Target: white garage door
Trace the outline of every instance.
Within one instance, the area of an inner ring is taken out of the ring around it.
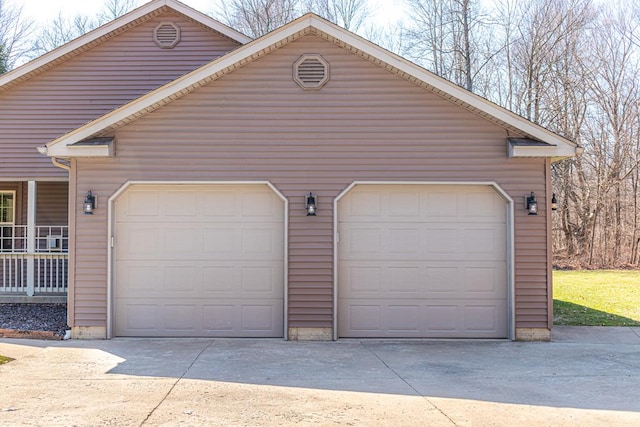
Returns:
[[[115,202],[115,241],[114,332],[116,336],[194,337],[283,337],[284,257],[284,203],[267,185],[133,185]]]
[[[357,185],[340,200],[338,208],[338,259],[338,332],[340,337],[399,337],[504,338],[508,336],[506,202],[489,186],[416,185]]]

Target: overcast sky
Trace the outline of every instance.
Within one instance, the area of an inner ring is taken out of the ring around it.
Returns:
[[[27,16],[31,17],[37,21],[46,22],[54,18],[61,12],[65,15],[72,16],[79,14],[93,16],[99,11],[104,3],[104,0],[9,0],[23,6],[23,13]],[[384,24],[391,22],[396,22],[400,14],[399,12],[401,0],[368,0],[372,5],[371,9],[375,14],[375,18],[379,23]],[[215,8],[218,0],[180,0],[184,3],[198,10],[206,13]],[[147,0],[139,0],[138,4],[141,5],[149,1]]]

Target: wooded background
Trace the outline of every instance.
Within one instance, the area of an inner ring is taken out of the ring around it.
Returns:
[[[603,1],[581,0],[403,0],[405,15],[397,22],[382,27],[372,19],[374,13],[368,0],[211,0],[211,15],[254,38],[260,36],[307,12],[312,11],[396,53],[412,60],[437,74],[575,142],[584,148],[582,156],[555,163],[552,170],[553,187],[559,202],[558,210],[553,213],[554,266],[564,268],[603,268],[640,267],[640,48],[640,2],[632,0]],[[135,0],[107,0],[97,16],[57,15],[48,26],[38,27],[23,14],[18,2],[10,0],[0,0],[0,74],[133,9],[139,2]]]

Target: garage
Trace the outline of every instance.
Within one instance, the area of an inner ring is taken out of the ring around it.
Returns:
[[[507,338],[509,334],[508,225],[508,203],[491,185],[359,184],[349,189],[338,201],[337,277],[338,337],[431,338]]]
[[[119,194],[113,205],[114,256],[113,312],[114,336],[175,337],[282,337],[284,332],[285,246],[284,242],[285,200],[267,184],[221,184],[199,185],[159,184],[132,184]]]

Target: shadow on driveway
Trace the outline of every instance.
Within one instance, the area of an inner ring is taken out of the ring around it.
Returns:
[[[0,367],[0,393],[9,397],[4,404],[22,408],[24,414],[36,414],[45,402],[52,407],[43,412],[61,425],[85,418],[95,423],[125,425],[174,425],[179,421],[193,425],[250,424],[262,425],[273,416],[278,416],[274,424],[319,423],[339,424],[344,423],[366,424],[380,420],[410,421],[407,425],[424,425],[424,419],[443,421],[443,426],[470,422],[477,425],[499,419],[498,425],[511,425],[533,420],[553,425],[575,422],[593,425],[640,425],[640,328],[595,328],[561,327],[554,330],[554,341],[549,343],[529,343],[502,341],[346,340],[335,342],[289,342],[271,339],[116,339],[105,341],[44,342],[29,340],[0,340],[0,352],[17,360]],[[69,401],[78,402],[78,394],[86,399],[86,406],[79,403],[70,411]],[[197,423],[192,411],[199,411],[202,417]],[[58,408],[68,418],[54,416]],[[0,425],[5,410],[0,403]],[[418,411],[426,419],[413,418]],[[93,419],[85,413],[94,410]]]
[[[336,342],[288,342],[280,340],[218,339],[115,339],[110,341],[74,342],[69,344],[100,348],[124,360],[108,373],[138,376],[166,377],[248,384],[406,395],[415,395],[519,404],[606,410],[640,411],[640,337],[632,328],[558,328],[556,333],[563,341],[547,343],[530,343],[499,341],[409,341],[343,340]]]

